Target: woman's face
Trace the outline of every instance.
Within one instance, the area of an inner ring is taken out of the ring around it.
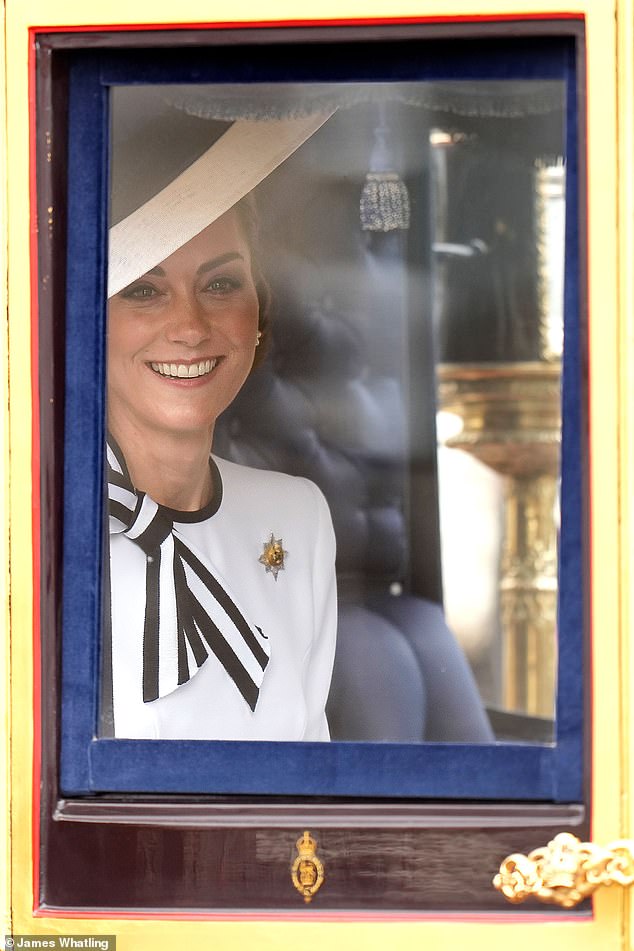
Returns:
[[[231,210],[154,268],[110,299],[108,316],[108,404],[109,426],[117,439],[153,433],[212,434],[216,418],[231,403],[245,381],[253,362],[258,326],[258,299],[252,274],[250,250],[235,213]]]

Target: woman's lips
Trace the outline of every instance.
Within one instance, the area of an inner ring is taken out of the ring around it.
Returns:
[[[210,374],[217,365],[221,358],[217,357],[200,360],[192,363],[170,362],[150,362],[149,365],[153,371],[164,377],[181,380],[196,379]]]

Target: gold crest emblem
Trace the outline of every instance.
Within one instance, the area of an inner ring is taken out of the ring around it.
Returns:
[[[283,540],[275,538],[272,532],[269,539],[263,543],[263,550],[258,560],[264,566],[267,573],[272,572],[275,581],[280,570],[284,570],[285,566],[284,562],[289,553],[283,549]]]
[[[302,837],[298,839],[296,844],[298,855],[291,868],[291,876],[294,886],[302,895],[306,903],[310,902],[323,883],[324,879],[324,866],[316,854],[317,841],[311,837],[309,832],[305,831]]]

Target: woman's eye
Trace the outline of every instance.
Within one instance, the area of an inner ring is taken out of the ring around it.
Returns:
[[[132,285],[121,292],[121,296],[125,299],[135,301],[143,301],[151,299],[159,293],[153,286],[145,284],[138,284],[136,285]]]
[[[220,276],[212,279],[206,286],[206,290],[218,294],[226,294],[237,289],[240,285],[240,283],[237,279],[224,276]]]

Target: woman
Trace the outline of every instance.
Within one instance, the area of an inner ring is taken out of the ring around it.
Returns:
[[[185,171],[111,230],[108,325],[108,382],[112,700],[115,736],[130,738],[328,740],[325,712],[334,655],[336,620],[333,531],[327,506],[319,490],[307,480],[238,466],[210,455],[215,422],[243,386],[266,335],[266,291],[257,266],[251,203],[232,185],[227,198],[219,198],[215,183],[233,175],[236,164],[242,189],[251,188],[325,120],[322,116],[298,132],[298,122],[235,123],[229,146],[222,138]],[[264,161],[242,175],[240,144],[244,139],[238,125],[249,141],[243,164],[252,166],[255,154]]]

